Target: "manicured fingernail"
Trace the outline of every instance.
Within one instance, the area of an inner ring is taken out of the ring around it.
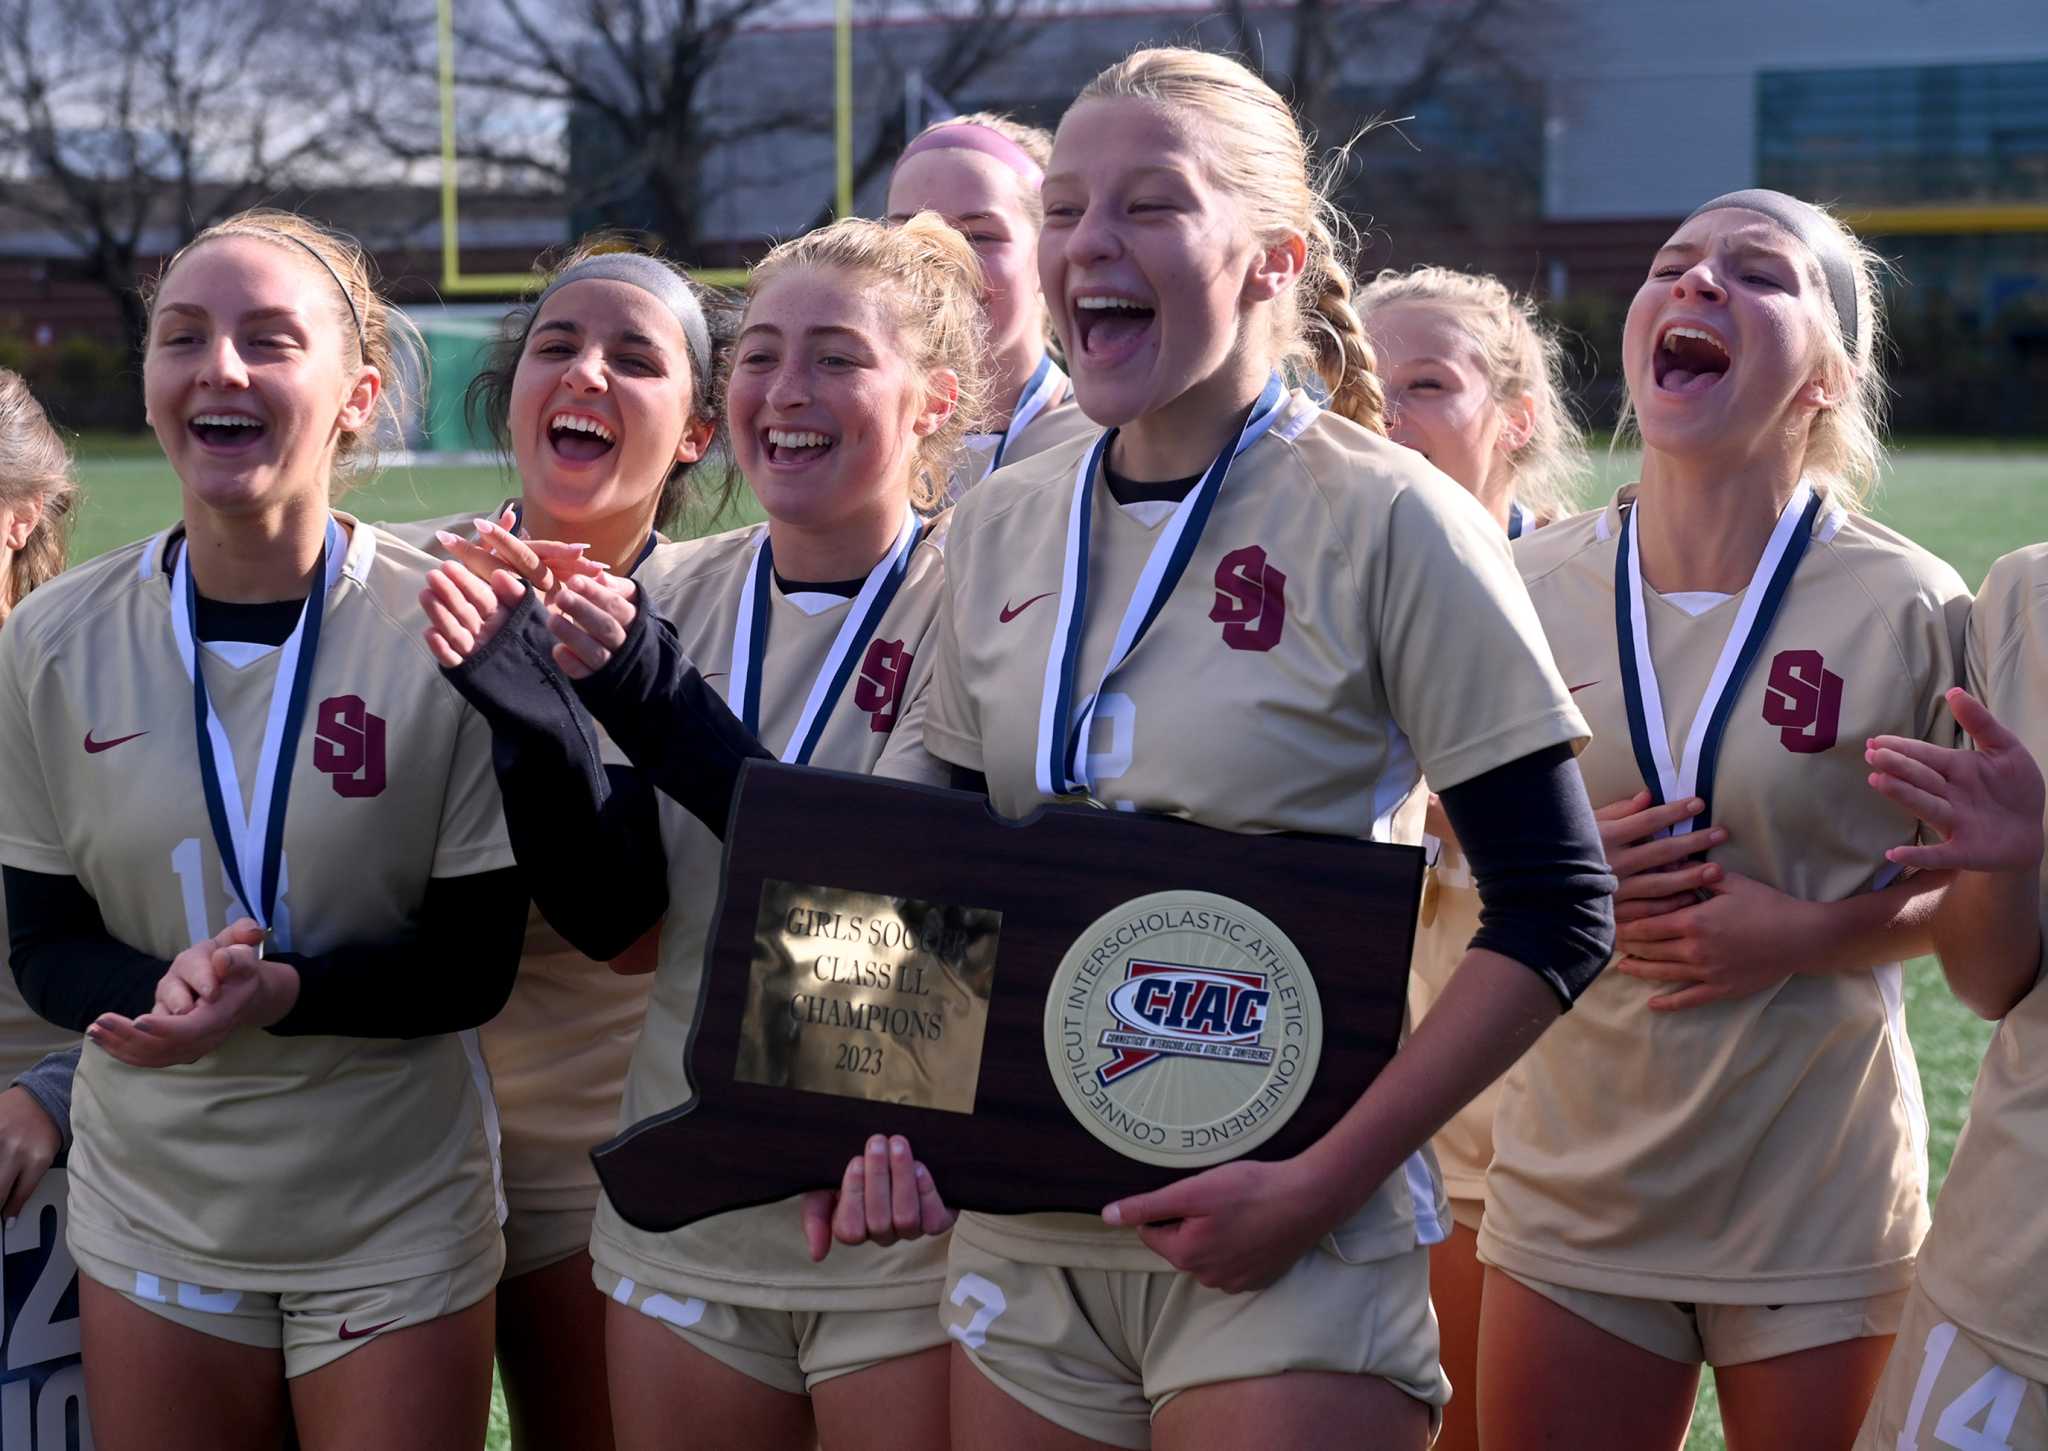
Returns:
[[[503,532],[493,521],[481,518],[471,520],[474,528],[481,533],[486,533],[494,531]]]
[[[446,530],[435,530],[435,539],[445,548],[454,549],[468,542],[461,539],[458,535]]]
[[[910,1148],[907,1139],[899,1135],[890,1137],[889,1148],[891,1153],[900,1156],[908,1156]]]
[[[886,1152],[886,1141],[884,1137],[878,1134],[871,1137],[867,1144],[867,1152],[871,1154],[880,1154]]]
[[[1121,1226],[1121,1210],[1119,1204],[1113,1203],[1104,1208],[1102,1216],[1106,1224],[1113,1226]]]

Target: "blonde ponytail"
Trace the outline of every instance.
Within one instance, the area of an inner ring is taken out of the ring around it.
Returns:
[[[1329,225],[1319,216],[1312,220],[1307,239],[1309,257],[1303,288],[1314,287],[1304,335],[1317,371],[1328,392],[1330,409],[1380,436],[1387,433],[1385,391],[1377,370],[1377,359],[1353,299],[1353,281],[1340,246]]]

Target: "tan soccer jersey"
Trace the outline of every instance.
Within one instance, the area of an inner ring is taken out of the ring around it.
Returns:
[[[797,1198],[719,1216],[668,1234],[648,1234],[625,1224],[607,1200],[600,1204],[592,1244],[593,1258],[606,1269],[665,1291],[726,1303],[792,1310],[885,1309],[935,1304],[945,1268],[943,1237],[894,1246],[835,1247],[823,1264],[813,1265],[806,1252]],[[946,773],[919,748],[919,725],[932,666],[928,636],[942,590],[945,517],[928,526],[898,593],[878,624],[810,759],[815,766],[943,783]],[[721,845],[701,824],[664,796],[660,802],[671,889],[656,981],[624,1096],[622,1126],[674,1107],[692,1096],[683,1055],[697,1010],[704,946],[717,906]],[[647,600],[675,625],[682,648],[716,690],[728,690],[741,590],[765,524],[657,550],[637,576]],[[771,751],[782,752],[853,602],[830,596],[787,597],[770,586],[768,638],[762,664],[760,740]],[[844,1147],[849,1159],[863,1147],[857,1140]]]
[[[1014,419],[1007,430],[969,435],[958,465],[954,469],[947,502],[956,503],[966,492],[1002,468],[1007,468],[1084,434],[1091,437],[1098,430],[1075,403],[1070,386],[1062,373],[1054,381],[1049,400],[1042,408],[1035,409],[1022,428],[1015,428]],[[1030,404],[1029,391],[1019,408]]]
[[[1792,977],[1758,994],[1667,1014],[1646,1005],[1667,988],[1608,971],[1503,1080],[1480,1254],[1518,1275],[1607,1294],[1714,1304],[1809,1302],[1887,1293],[1905,1287],[1927,1221],[1925,1120],[1895,964],[1864,972]],[[1866,786],[1865,738],[1887,732],[1952,745],[1956,734],[1942,695],[1959,680],[1968,591],[1947,565],[1875,522],[1824,505],[1810,526],[1810,542],[1728,716],[1711,800],[1711,820],[1731,834],[1707,859],[1805,901],[1836,901],[1889,880],[1885,849],[1914,840],[1917,822]],[[1560,667],[1595,735],[1579,763],[1596,808],[1644,788],[1629,732],[1616,625],[1617,505],[1526,536],[1515,552]],[[1679,757],[1746,591],[1694,612],[1644,586],[1649,645],[1673,759]]]
[[[503,1011],[479,1031],[501,1121],[504,1189],[512,1213],[594,1208],[600,1193],[588,1151],[614,1134],[627,1071],[653,981],[652,974],[621,974],[574,951],[535,909],[530,912],[525,947],[514,989]],[[442,553],[433,536],[438,529],[467,535],[472,514],[383,528],[433,555]],[[606,764],[626,764],[623,755],[599,732]]]
[[[1919,1270],[1920,1287],[1943,1313],[1985,1344],[2003,1364],[2035,1382],[2048,1382],[2048,1288],[2042,1281],[2048,1262],[2048,1218],[2040,1210],[2039,1198],[2048,1181],[2048,982],[2037,985],[1999,1025],[1981,1066],[1967,1121],[1939,1198]],[[2048,763],[2048,544],[2036,544],[2002,558],[1988,574],[1970,617],[1968,658],[1970,688],[2023,740],[2037,762]],[[2044,870],[2043,930],[2048,932],[2048,870]]]
[[[1500,532],[1466,494],[1413,454],[1295,395],[1269,433],[1237,457],[1177,588],[1106,688],[1095,710],[1087,767],[1100,800],[1244,833],[1299,831],[1394,840],[1399,812],[1421,775],[1449,787],[1544,748],[1584,738],[1585,727],[1555,672]],[[1041,699],[1058,618],[1074,482],[1093,438],[1051,449],[971,495],[956,512],[925,745],[941,759],[985,772],[995,807],[1021,817],[1043,800],[1036,776]],[[1089,486],[1093,539],[1075,700],[1094,692],[1141,571],[1165,523],[1160,505],[1116,505],[1098,473]],[[1132,1233],[1081,1215],[966,1216],[955,1233],[1011,1260],[1116,1269],[1167,1269]],[[1426,1154],[1417,1154],[1337,1233],[1337,1250],[1350,1260],[1376,1260],[1444,1237],[1444,1198]]]
[[[1456,842],[1438,843],[1426,880],[1411,966],[1409,1001],[1411,1021],[1418,1023],[1440,995],[1463,959],[1479,926],[1481,904],[1470,866]],[[1447,1195],[1456,1201],[1476,1201],[1484,1198],[1486,1170],[1492,1155],[1492,1122],[1501,1088],[1498,1079],[1462,1108],[1431,1140]],[[1511,538],[1549,521],[1520,516]],[[1426,807],[1429,782],[1418,786],[1418,805]]]
[[[338,1288],[440,1273],[489,1250],[498,1234],[490,1094],[471,1034],[399,1040],[281,1036],[246,1028],[198,1063],[161,1070],[131,1068],[88,1048],[75,1085],[71,1171],[72,1242],[95,1256],[170,1279],[226,1289]],[[171,571],[177,532],[105,555],[35,592],[0,633],[0,861],[23,869],[76,876],[96,899],[111,934],[136,949],[165,960],[227,925],[231,901],[203,799],[191,684],[174,638]],[[293,768],[273,936],[289,949],[314,954],[403,934],[431,877],[468,875],[511,865],[484,724],[439,675],[419,636],[417,596],[430,560],[399,542],[342,516],[348,543],[327,595],[304,728]],[[244,802],[256,783],[259,748],[281,652],[268,647],[202,644],[196,658],[230,743]]]
[[[1462,960],[1479,925],[1481,902],[1469,865],[1455,843],[1444,843],[1426,882],[1409,978],[1410,1021],[1419,1023],[1447,985]],[[1496,1080],[1456,1114],[1431,1140],[1448,1197],[1458,1201],[1484,1199],[1486,1170],[1492,1156],[1492,1124],[1501,1088]]]

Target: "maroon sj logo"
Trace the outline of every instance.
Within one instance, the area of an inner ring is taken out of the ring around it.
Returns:
[[[331,774],[334,792],[347,799],[378,796],[386,787],[386,720],[369,712],[360,696],[347,695],[327,698],[316,708],[313,764],[317,770]]]
[[[874,640],[864,656],[855,690],[855,706],[869,713],[871,732],[885,734],[891,731],[896,723],[901,699],[913,661],[913,654],[904,648],[902,641]]]
[[[1233,551],[1220,560],[1214,579],[1216,595],[1209,619],[1223,625],[1222,637],[1227,646],[1236,650],[1263,652],[1271,650],[1280,640],[1284,626],[1286,574],[1268,564],[1264,548],[1254,545]]]
[[[1813,650],[1785,650],[1772,658],[1762,712],[1765,723],[1781,728],[1781,741],[1787,750],[1803,754],[1822,753],[1836,744],[1844,680],[1825,668],[1821,653]]]

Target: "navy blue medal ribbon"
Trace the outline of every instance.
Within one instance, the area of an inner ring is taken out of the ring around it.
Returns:
[[[1672,832],[1681,835],[1710,822],[1719,751],[1742,686],[1762,651],[1811,538],[1825,499],[1803,479],[1781,512],[1720,655],[1678,761],[1671,759],[1668,730],[1650,649],[1636,529],[1638,505],[1631,504],[1618,539],[1614,580],[1617,652],[1632,750],[1642,777],[1657,805],[1693,796],[1704,800],[1707,809]]]
[[[1088,792],[1084,755],[1095,705],[1108,681],[1149,629],[1176,587],[1197,547],[1233,461],[1274,426],[1289,395],[1277,373],[1269,379],[1242,426],[1175,511],[1141,573],[1111,649],[1101,681],[1076,716],[1076,683],[1086,618],[1092,522],[1092,487],[1118,430],[1106,429],[1080,465],[1073,494],[1059,611],[1048,658],[1040,716],[1035,774],[1038,791],[1049,798]]]
[[[779,757],[786,763],[808,764],[840,698],[908,574],[913,555],[924,531],[924,523],[909,509],[890,550],[872,570],[856,596],[807,697],[803,711]],[[730,668],[731,685],[743,723],[757,738],[760,734],[760,704],[770,623],[770,594],[773,589],[772,543],[765,528],[743,586]]]
[[[202,789],[213,837],[229,884],[244,911],[269,932],[273,925],[281,880],[285,824],[293,770],[309,702],[326,601],[344,544],[339,525],[331,519],[315,566],[314,581],[292,635],[280,649],[279,671],[258,764],[259,777],[242,830],[235,823],[242,816],[240,792],[227,731],[210,706],[197,634],[198,593],[189,562],[189,543],[181,547],[173,588],[174,627],[193,685],[193,718]],[[259,856],[248,855],[258,815],[263,822]],[[234,801],[229,803],[228,784],[234,785]]]

